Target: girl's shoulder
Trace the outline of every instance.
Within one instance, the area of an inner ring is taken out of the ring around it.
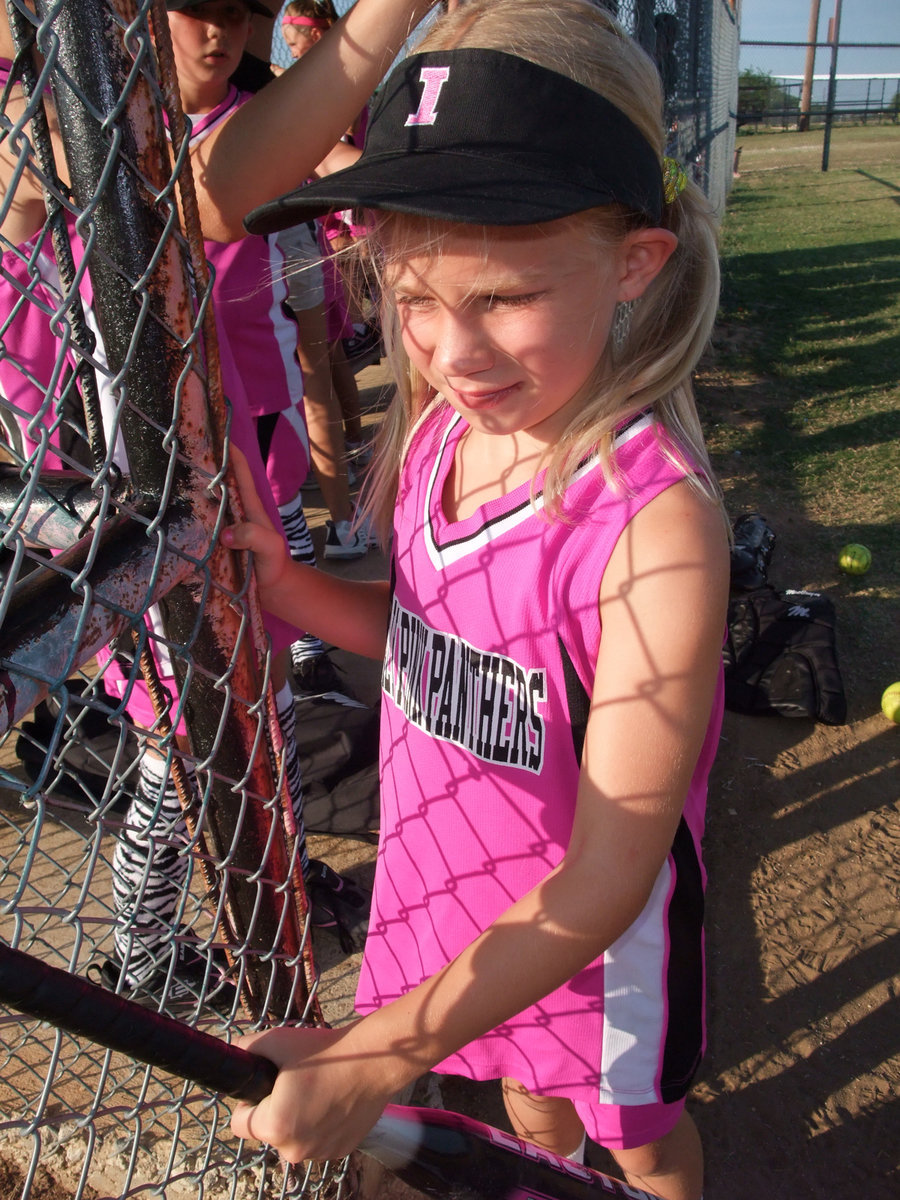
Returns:
[[[650,497],[674,483],[697,472],[698,466],[650,410],[633,415],[614,429],[605,454],[598,447],[583,460],[567,482],[561,509],[572,517],[583,513],[584,505],[603,511],[623,505],[628,509],[638,507]]]
[[[604,571],[607,560],[628,529],[634,529],[635,520],[667,492],[685,492],[689,498],[686,502],[717,510],[718,506],[706,493],[706,488],[697,482],[704,477],[703,470],[652,414],[639,414],[636,418],[618,427],[607,460],[598,451],[585,460],[568,481],[557,509],[550,512],[551,524],[559,530],[555,543],[559,556],[558,575],[594,580]]]
[[[632,418],[614,431],[607,470],[614,491],[618,490],[627,495],[638,495],[649,490],[653,495],[682,480],[690,485],[690,489],[709,500],[715,506],[720,505],[721,497],[702,443],[697,445],[676,425],[675,429],[651,409]]]

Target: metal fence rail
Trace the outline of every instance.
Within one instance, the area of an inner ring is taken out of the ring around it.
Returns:
[[[268,647],[247,563],[218,547],[218,532],[235,511],[225,488],[231,413],[218,381],[208,290],[187,162],[176,135],[169,155],[162,121],[181,127],[166,57],[167,20],[162,0],[62,0],[30,6],[13,0],[7,6],[16,52],[0,96],[0,145],[9,181],[0,205],[0,224],[34,200],[29,182],[42,183],[42,216],[25,242],[0,238],[0,407],[2,415],[0,486],[0,905],[5,942],[84,975],[113,957],[117,920],[111,859],[126,826],[144,756],[154,748],[164,784],[175,788],[186,820],[160,824],[153,849],[177,863],[178,904],[161,937],[159,989],[144,1000],[172,1008],[167,970],[185,945],[208,968],[176,1011],[185,1020],[225,1034],[236,1025],[318,1018],[314,975],[292,818],[281,780],[281,740],[270,699]],[[4,1014],[0,1123],[0,1177],[3,1194],[24,1196],[58,1178],[62,1196],[337,1194],[345,1167],[293,1176],[262,1151],[243,1151],[228,1133],[226,1109],[212,1095],[47,1028]],[[137,722],[128,712],[140,687],[154,700],[155,716]],[[159,683],[160,671],[178,681],[168,690]]]
[[[777,102],[758,103],[752,95],[748,104],[743,88],[739,89],[737,121],[739,126],[746,126],[790,129],[798,127],[807,114],[810,125],[819,126],[832,117],[837,123],[854,124],[897,122],[900,118],[900,75],[837,76],[833,108],[829,110],[827,95],[812,98],[808,114],[803,113],[801,104],[803,85],[792,77],[775,76]],[[817,83],[828,78],[816,76]]]

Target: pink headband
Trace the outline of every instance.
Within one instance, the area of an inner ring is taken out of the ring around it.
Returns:
[[[330,20],[296,15],[287,15],[282,18],[282,25],[292,25],[310,27],[320,29],[329,29],[331,25]]]

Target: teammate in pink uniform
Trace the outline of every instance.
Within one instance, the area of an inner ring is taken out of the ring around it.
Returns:
[[[418,0],[363,0],[302,72],[291,72],[215,127],[206,129],[193,155],[203,231],[219,244],[247,241],[240,219],[248,206],[297,183],[327,156],[335,140],[375,85],[410,27],[430,6]],[[82,438],[66,424],[67,403],[78,418],[79,398],[68,369],[56,380],[61,352],[60,333],[45,316],[59,304],[59,285],[44,226],[46,216],[39,178],[30,168],[20,171],[19,150],[0,147],[0,199],[4,200],[0,240],[5,275],[0,290],[9,307],[4,336],[6,355],[0,378],[0,411],[12,445],[21,458],[48,467],[68,465]],[[172,948],[170,924],[187,860],[179,853],[180,804],[149,741],[142,756],[139,794],[129,813],[125,836],[118,842],[115,878],[117,912],[129,916],[116,933],[117,958],[100,968],[105,981],[137,987],[163,971],[161,946]],[[168,9],[208,18],[207,43],[192,65],[190,83],[202,87],[219,78],[230,42],[245,44],[252,14],[271,15],[269,9],[253,0],[169,0]],[[260,488],[265,491],[265,478],[246,399],[239,400],[240,381],[227,336],[222,342],[222,363],[234,409],[233,438],[253,459]],[[335,922],[334,906],[349,888],[325,863],[307,863],[316,923]],[[25,102],[15,81],[6,89],[14,51],[5,14],[0,17],[0,80],[4,85],[4,119],[19,119]],[[150,730],[156,720],[145,689],[119,673],[131,716]],[[294,126],[293,110],[316,101],[320,118],[315,128],[299,133]],[[166,828],[171,835],[162,854],[152,854],[150,835]],[[276,651],[288,643],[278,618],[267,623]],[[328,105],[320,104],[324,82],[340,75],[343,87],[333,90]],[[188,976],[195,964],[186,960],[180,948],[176,974]],[[294,721],[293,701],[288,691],[280,719]],[[80,288],[90,317],[90,280],[85,275]],[[134,912],[136,879],[143,880],[139,910]],[[300,804],[299,766],[290,791]],[[29,295],[46,304],[45,313],[23,299]],[[113,686],[114,663],[103,677]],[[277,408],[282,411],[286,389],[281,387]],[[76,237],[72,246],[78,259],[82,249]],[[256,382],[261,372],[244,367]],[[51,134],[56,135],[54,116],[50,108]],[[163,682],[175,685],[162,667]],[[129,970],[118,980],[123,962]]]
[[[684,1100],[704,1046],[703,873],[701,850],[706,790],[722,712],[721,650],[728,585],[727,527],[697,418],[689,379],[713,322],[719,289],[714,226],[707,200],[662,151],[661,95],[655,67],[603,11],[580,0],[476,0],[444,19],[389,80],[373,113],[365,151],[358,164],[251,214],[247,227],[260,232],[333,206],[374,211],[370,251],[379,270],[399,390],[374,469],[375,514],[393,510],[391,582],[364,584],[323,578],[289,563],[250,496],[249,521],[226,534],[232,546],[253,548],[266,606],[349,648],[383,658],[381,837],[370,928],[357,999],[361,1019],[339,1030],[273,1030],[244,1041],[282,1067],[271,1097],[234,1109],[233,1131],[274,1143],[287,1158],[334,1157],[354,1146],[393,1095],[427,1069],[500,1080],[517,1133],[558,1154],[580,1156],[585,1133],[611,1150],[630,1183],[670,1200],[697,1200],[702,1191],[702,1149]]]
[[[327,347],[333,391],[341,409],[343,442],[351,471],[367,467],[371,451],[363,435],[359,391],[346,348],[356,342],[358,355],[380,340],[380,334],[363,323],[358,329],[350,312],[365,289],[349,287],[336,256],[361,230],[346,222],[342,214],[333,213],[326,216],[317,228],[325,306]],[[331,0],[291,0],[281,14],[282,33],[292,58],[297,61],[309,53],[339,18]],[[324,554],[326,558],[354,557],[357,545],[368,549],[368,533],[350,521],[335,520],[328,525]],[[364,107],[341,139],[347,149],[363,147],[368,118],[368,108]]]

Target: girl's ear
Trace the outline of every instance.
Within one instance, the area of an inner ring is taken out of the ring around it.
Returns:
[[[677,246],[678,240],[675,234],[668,230],[653,227],[634,230],[626,236],[621,247],[621,258],[622,268],[617,296],[619,302],[634,300],[641,296],[662,269]]]

